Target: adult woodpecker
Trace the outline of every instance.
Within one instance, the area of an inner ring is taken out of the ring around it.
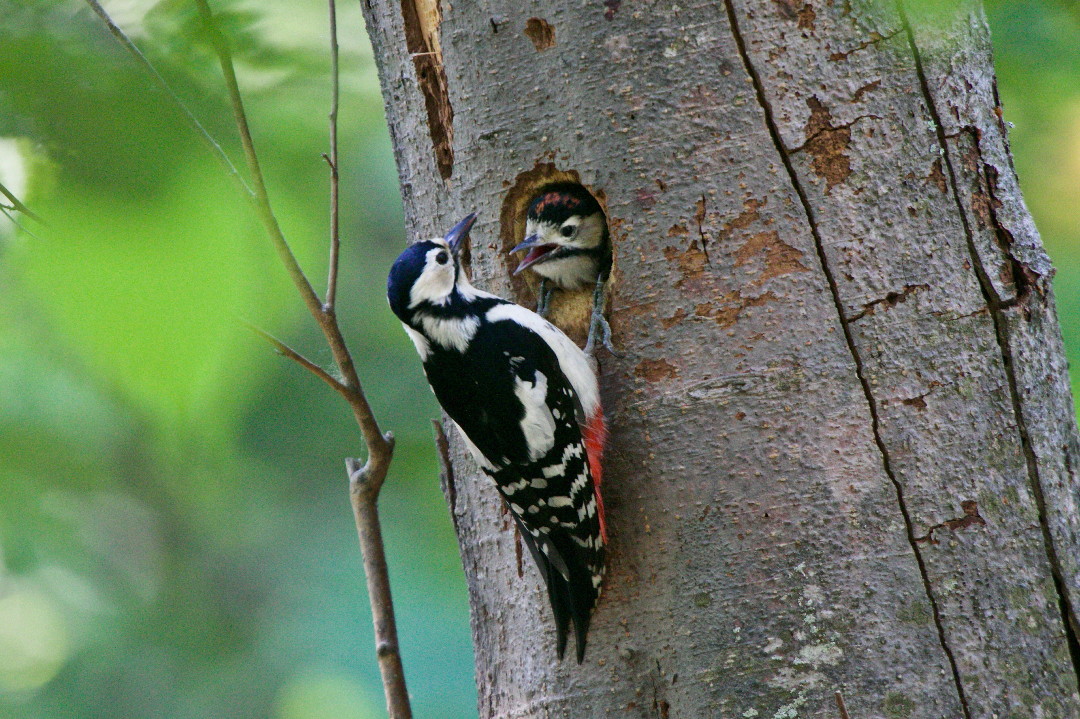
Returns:
[[[527,252],[513,274],[529,269],[541,277],[537,312],[545,315],[552,290],[547,287],[549,282],[559,289],[574,290],[595,283],[592,314],[586,349],[591,355],[598,331],[603,345],[615,355],[611,344],[610,327],[603,316],[603,288],[611,269],[611,248],[605,215],[597,200],[581,185],[569,181],[545,185],[529,205],[526,218],[525,239],[509,252]]]
[[[472,286],[459,263],[458,252],[476,217],[470,214],[443,237],[413,244],[395,260],[388,277],[388,303],[415,344],[434,395],[457,426],[477,463],[494,481],[544,579],[556,623],[558,657],[564,656],[570,623],[574,628],[578,663],[583,660],[587,630],[603,577],[606,531],[599,487],[605,428],[596,379],[587,356],[564,333],[532,311]]]

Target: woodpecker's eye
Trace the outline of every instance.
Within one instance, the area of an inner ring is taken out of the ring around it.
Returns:
[[[561,235],[565,237],[570,237],[574,235],[576,231],[576,226],[572,225],[564,225],[560,231]]]
[[[449,254],[445,251],[440,251],[436,256],[436,261],[441,265],[445,265],[449,259]]]

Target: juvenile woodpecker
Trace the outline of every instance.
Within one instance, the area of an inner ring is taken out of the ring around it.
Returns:
[[[602,449],[606,432],[595,375],[586,355],[564,333],[532,311],[472,286],[460,265],[457,253],[476,216],[470,214],[444,237],[416,243],[404,251],[393,264],[388,277],[388,303],[414,343],[435,396],[460,431],[473,458],[496,485],[544,579],[556,623],[558,657],[564,656],[570,623],[574,628],[578,663],[583,660],[591,612],[598,597],[603,576],[606,529],[600,491]]]
[[[578,183],[563,182],[544,186],[528,206],[526,221],[525,239],[509,252],[527,251],[514,274],[530,269],[541,277],[537,312],[545,315],[553,288],[548,288],[548,283],[564,290],[574,290],[595,283],[592,314],[586,350],[591,355],[598,331],[605,347],[614,354],[611,344],[610,327],[603,316],[603,288],[611,267],[611,248],[605,215],[596,199]]]

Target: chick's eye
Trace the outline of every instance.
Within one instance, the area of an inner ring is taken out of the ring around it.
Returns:
[[[562,236],[566,237],[570,237],[574,235],[576,231],[576,226],[570,225],[564,225],[560,231]]]
[[[449,261],[449,256],[447,252],[441,250],[436,256],[436,260],[440,265],[444,265]]]

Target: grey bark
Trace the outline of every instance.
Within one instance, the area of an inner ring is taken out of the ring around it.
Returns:
[[[528,304],[532,288],[509,280],[506,257],[528,189],[555,175],[577,177],[604,200],[613,232],[615,266],[609,302],[619,359],[602,355],[602,388],[612,427],[604,486],[611,534],[609,571],[584,666],[555,660],[553,627],[539,579],[494,491],[451,433],[446,483],[470,591],[480,717],[1080,717],[1076,617],[1080,607],[1080,515],[1077,511],[1077,433],[1050,281],[1052,271],[1018,189],[996,92],[986,22],[979,4],[964,2],[921,20],[885,0],[735,0],[681,3],[628,0],[522,3],[366,0],[365,14],[378,62],[412,239],[438,234],[471,209],[480,213],[470,248],[474,284]],[[571,298],[554,318],[576,330],[582,302]]]

